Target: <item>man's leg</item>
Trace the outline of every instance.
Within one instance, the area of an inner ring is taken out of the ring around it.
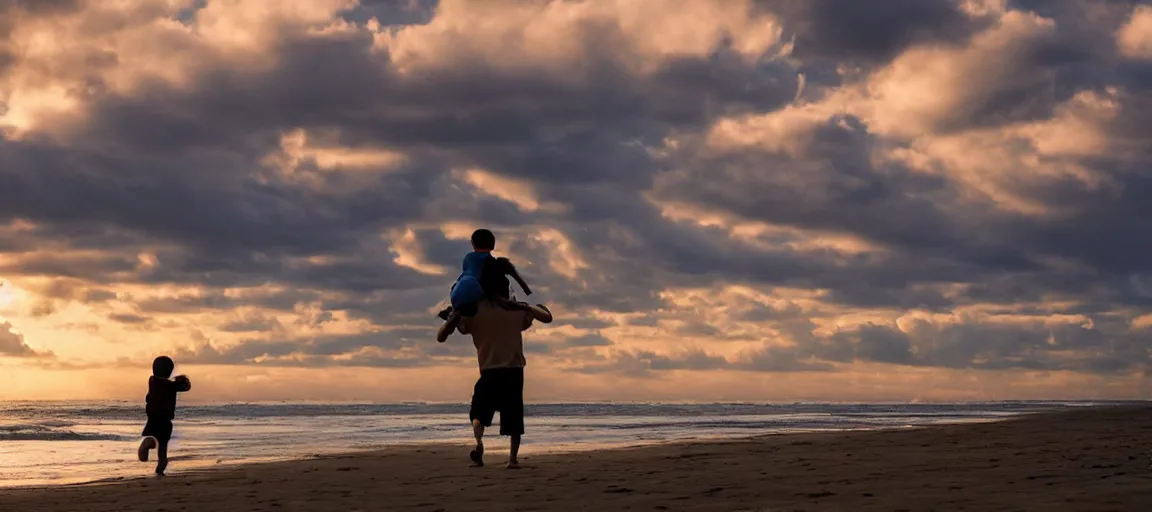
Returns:
[[[510,438],[510,454],[507,467],[510,469],[515,469],[519,468],[518,459],[518,453],[521,442],[521,435],[512,435]]]
[[[475,466],[483,466],[483,457],[484,447],[482,439],[485,431],[485,427],[480,419],[472,419],[472,426],[476,442],[476,446],[470,454],[470,458]]]
[[[476,441],[476,446],[469,454],[470,459],[475,467],[483,467],[484,444],[482,439],[486,426],[491,425],[496,409],[492,406],[491,387],[491,378],[483,370],[474,388],[469,412],[469,416]]]
[[[510,368],[502,371],[502,404],[500,409],[501,419],[500,433],[510,437],[510,451],[507,469],[519,469],[518,454],[524,429],[524,413],[523,392],[524,374],[522,368]]]

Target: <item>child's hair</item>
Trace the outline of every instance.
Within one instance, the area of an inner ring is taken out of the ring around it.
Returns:
[[[471,242],[474,248],[478,250],[494,250],[496,241],[494,235],[489,229],[477,229],[471,236]]]
[[[152,371],[154,376],[162,378],[169,378],[174,370],[174,362],[169,356],[160,356],[155,359],[152,365]]]

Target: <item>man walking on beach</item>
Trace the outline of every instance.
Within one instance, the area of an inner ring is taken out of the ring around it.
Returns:
[[[476,348],[480,372],[480,376],[474,388],[469,415],[477,445],[470,455],[474,467],[483,467],[483,436],[486,427],[490,427],[496,411],[500,413],[500,435],[510,437],[510,451],[507,469],[519,469],[517,456],[524,429],[524,407],[523,394],[525,361],[522,332],[530,328],[534,320],[551,323],[552,315],[544,306],[529,307],[524,303],[510,302],[509,284],[506,276],[487,272],[481,281],[487,297],[479,303],[476,314],[462,319],[457,328],[460,333],[470,335]],[[445,339],[448,333],[440,333],[439,340]]]

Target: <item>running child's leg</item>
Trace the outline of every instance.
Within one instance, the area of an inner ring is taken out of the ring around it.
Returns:
[[[158,463],[155,471],[158,476],[165,476],[165,471],[168,464],[167,448],[168,450],[169,439],[163,439],[158,441],[157,445],[158,455]]]
[[[141,441],[138,450],[138,459],[142,462],[147,462],[149,455],[149,451],[157,447],[157,439],[151,436],[145,436]]]

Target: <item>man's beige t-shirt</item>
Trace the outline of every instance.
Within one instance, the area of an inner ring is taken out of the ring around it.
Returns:
[[[462,318],[458,328],[459,332],[471,335],[476,348],[480,370],[500,368],[523,368],[526,363],[523,350],[523,341],[522,332],[532,326],[533,315],[528,311],[515,307],[507,309],[492,300],[482,300],[478,306],[478,310],[475,316]]]

